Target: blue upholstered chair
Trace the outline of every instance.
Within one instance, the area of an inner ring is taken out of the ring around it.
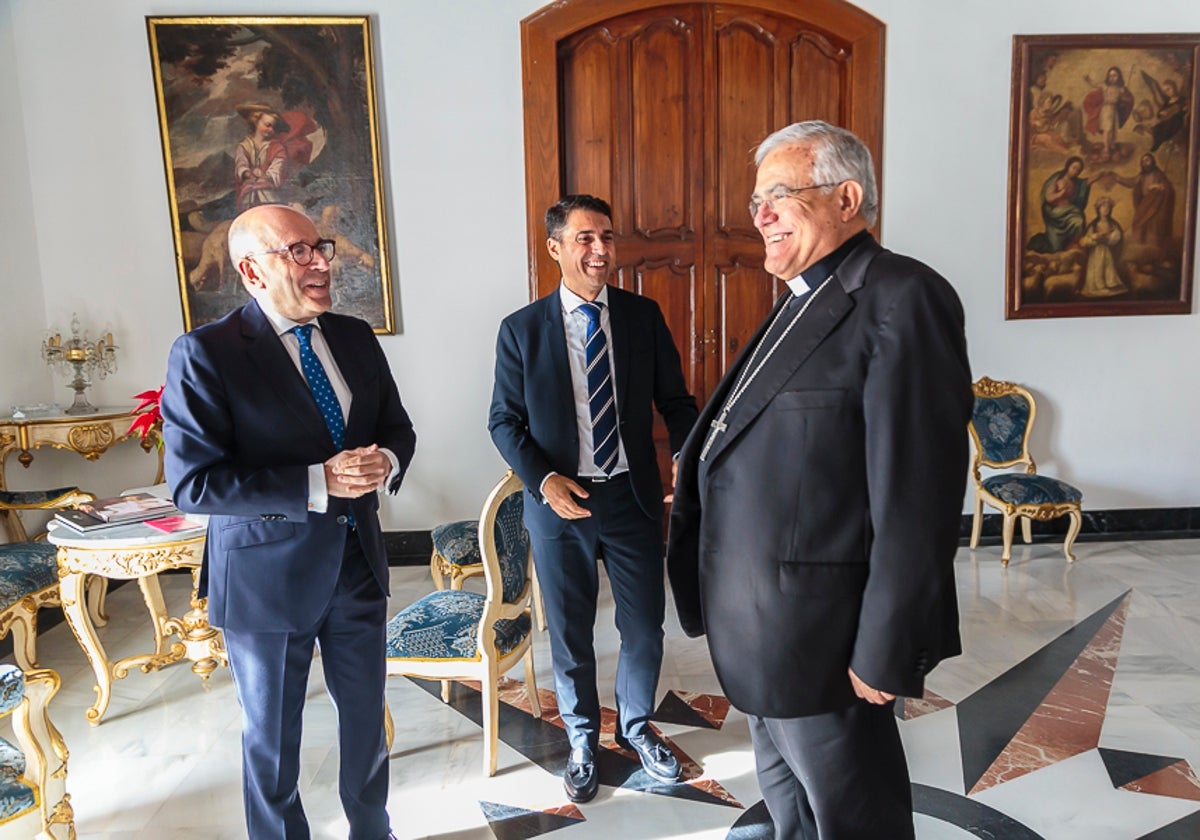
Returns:
[[[449,680],[478,680],[483,700],[484,773],[493,776],[497,763],[498,737],[498,685],[500,677],[523,659],[527,694],[534,717],[541,716],[534,671],[532,638],[533,585],[530,540],[522,521],[522,483],[510,470],[488,495],[477,527],[486,594],[454,589],[437,589],[400,611],[387,624],[387,674],[442,680],[442,701],[449,701]]]
[[[451,590],[460,590],[468,578],[485,574],[480,550],[478,520],[460,520],[437,526],[430,531],[433,547],[430,566],[432,578],[437,589],[443,590],[448,582]],[[534,612],[539,630],[546,630],[543,605],[536,575],[533,578],[534,594]]]
[[[68,752],[60,734],[48,717],[47,705],[59,688],[59,677],[53,670],[24,671],[10,664],[0,664],[0,717],[11,717],[15,744],[0,736],[0,840],[64,840],[75,837],[73,810],[65,790]]]
[[[36,653],[37,612],[40,608],[59,605],[59,583],[56,548],[42,540],[29,540],[16,512],[24,510],[55,510],[70,507],[95,498],[90,494],[72,487],[43,491],[0,491],[0,520],[5,522],[11,542],[0,544],[0,638],[12,630],[15,659],[22,669],[29,670],[38,667]]]
[[[1036,404],[1029,390],[1010,382],[996,381],[983,377],[973,385],[975,400],[973,414],[969,429],[974,451],[972,470],[975,488],[973,525],[970,546],[977,547],[981,531],[984,502],[1003,514],[1002,540],[1002,564],[1006,566],[1010,560],[1015,521],[1021,519],[1024,542],[1031,543],[1031,520],[1045,521],[1066,515],[1071,518],[1063,549],[1069,562],[1076,559],[1071,550],[1082,524],[1081,506],[1082,494],[1079,489],[1063,481],[1036,472],[1036,465],[1029,451],[1029,438],[1036,415]],[[1022,472],[1007,471],[983,476],[981,468],[1008,470],[1013,467],[1024,467]]]

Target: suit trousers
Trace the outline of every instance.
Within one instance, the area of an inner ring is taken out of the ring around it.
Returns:
[[[296,632],[225,632],[229,663],[242,711],[243,791],[248,832],[251,840],[308,840],[310,834],[298,791],[302,715],[315,642],[319,645],[327,690],[337,711],[339,752],[339,793],[349,824],[349,840],[384,840],[390,831],[387,812],[388,768],[384,729],[384,707],[386,598],[366,561],[356,532],[349,528],[338,582],[321,619],[313,629]]]
[[[627,473],[602,482],[582,479],[578,481],[591,495],[578,501],[592,516],[573,521],[561,520],[561,533],[543,533],[531,527],[534,559],[546,611],[559,712],[566,727],[571,746],[597,749],[600,727],[600,706],[597,689],[594,632],[599,584],[597,558],[603,560],[615,601],[615,622],[621,639],[615,689],[621,732],[628,736],[640,733],[652,715],[662,658],[664,609],[664,547],[660,523],[644,514],[636,499]]]
[[[760,788],[773,821],[777,840],[910,840],[914,838],[911,790],[907,767],[892,704],[873,705],[861,700],[848,707],[824,714],[784,719],[749,716]]]

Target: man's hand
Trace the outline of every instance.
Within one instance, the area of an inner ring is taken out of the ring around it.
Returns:
[[[672,492],[667,494],[663,499],[664,503],[669,504],[673,502],[674,495],[673,490],[677,482],[678,460],[673,458],[671,469],[671,482]]]
[[[577,503],[575,497],[588,498],[589,493],[574,481],[559,474],[553,474],[546,479],[542,488],[542,494],[554,512],[562,518],[571,520],[590,517],[591,513]]]
[[[377,445],[373,444],[371,446],[342,451],[324,463],[324,471],[328,496],[346,498],[357,498],[380,488],[390,472],[391,464],[387,456],[380,452]]]
[[[896,697],[895,695],[872,688],[860,679],[852,669],[848,669],[849,677],[856,695],[870,703],[877,705],[881,705],[893,701]]]

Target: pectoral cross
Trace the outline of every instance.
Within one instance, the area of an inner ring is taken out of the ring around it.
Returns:
[[[718,434],[725,432],[729,426],[724,422],[727,417],[729,412],[729,407],[723,408],[719,417],[710,423],[711,430],[708,436],[700,454],[700,460],[704,461]]]

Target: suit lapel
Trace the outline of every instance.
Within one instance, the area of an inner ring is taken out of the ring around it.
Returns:
[[[813,298],[804,314],[760,370],[738,401],[727,420],[728,428],[715,439],[706,460],[712,461],[737,438],[773,399],[801,366],[855,305],[835,274]],[[749,348],[759,342],[763,332],[761,328]]]
[[[361,357],[351,332],[345,329],[346,321],[330,318],[323,315],[318,318],[325,340],[335,363],[351,395],[351,402],[346,425],[346,439],[348,447],[351,441],[363,439],[357,435],[357,425],[363,422],[360,411],[356,413],[356,406],[361,408],[362,402],[354,399],[354,395],[364,393],[366,374],[361,363]]]
[[[574,423],[574,407],[573,388],[570,370],[561,299],[557,289],[542,299],[542,328],[540,332],[540,340],[545,358],[550,359],[552,380],[548,389],[549,393],[565,394],[567,398],[563,403],[568,406],[571,415],[563,421]]]
[[[278,399],[311,434],[322,437],[332,449],[332,438],[305,380],[288,354],[274,328],[255,302],[251,301],[242,310],[243,335],[249,360],[262,374],[262,380],[268,382]]]
[[[626,301],[615,289],[610,288],[608,294],[610,315],[609,324],[612,341],[611,355],[616,389],[616,404],[619,413],[623,413],[626,402],[627,385],[630,374],[629,367],[631,355],[629,324],[629,315],[625,305]]]

